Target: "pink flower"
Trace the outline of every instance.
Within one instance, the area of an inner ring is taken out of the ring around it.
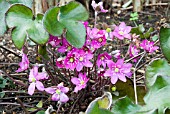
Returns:
[[[94,39],[92,39],[91,43],[91,47],[95,49],[97,49],[105,45],[106,43],[106,38],[104,34],[102,37]]]
[[[72,44],[71,46],[67,41],[66,38],[63,38],[62,41],[62,47],[61,45],[58,49],[58,52],[62,53],[70,51],[73,47],[72,48]]]
[[[80,49],[80,50],[77,51],[76,54],[78,61],[76,68],[77,71],[81,71],[83,68],[83,66],[89,67],[93,67],[93,65],[90,61],[90,59],[94,58],[93,57],[93,54],[89,53],[85,53],[84,51]]]
[[[119,79],[124,82],[126,82],[126,77],[124,76],[126,76],[130,77],[131,75],[131,70],[132,64],[129,63],[125,64],[124,65],[124,61],[123,59],[119,59],[116,63],[110,60],[107,61],[107,64],[109,68],[104,74],[104,76],[108,76],[111,77],[111,83],[114,84],[116,83],[118,79]]]
[[[105,52],[102,54],[98,55],[97,62],[97,66],[100,67],[102,65],[105,69],[106,65],[108,59],[109,60],[113,57],[111,56],[106,52]]]
[[[64,87],[63,84],[64,83],[61,83],[56,86],[45,88],[45,91],[50,94],[53,94],[51,99],[54,101],[60,101],[62,103],[66,103],[69,99],[67,95],[64,93],[66,93],[70,90],[69,89],[68,87]]]
[[[56,61],[56,66],[59,68],[64,68],[65,67],[64,63],[64,59],[62,58],[58,58]]]
[[[17,72],[21,72],[27,69],[28,69],[29,65],[29,61],[26,54],[23,53],[22,56],[22,60],[19,64],[20,68],[19,66],[18,70],[15,71]]]
[[[83,22],[84,25],[87,30],[87,28],[89,23],[87,22],[89,21],[87,21]]]
[[[90,39],[94,39],[98,38],[103,37],[104,34],[101,32],[100,31],[100,30],[96,28],[92,28],[92,29],[89,27],[87,27],[87,37],[92,38]]]
[[[86,85],[89,79],[85,76],[87,75],[85,74],[80,73],[78,76],[78,78],[74,77],[71,79],[71,82],[76,85],[75,90],[74,88],[74,92],[76,92],[76,93],[80,90],[86,87]]]
[[[44,72],[39,73],[38,70],[38,66],[34,66],[30,71],[29,78],[30,86],[29,84],[28,90],[28,94],[31,95],[34,93],[35,89],[36,86],[39,91],[44,91],[44,87],[42,83],[43,82],[38,81],[44,79],[48,79],[47,74],[48,73]]]
[[[99,2],[97,5],[96,2],[93,0],[91,4],[94,10],[98,12],[102,12],[105,13],[109,11],[107,9],[106,11],[103,7],[103,2]]]
[[[150,53],[152,53],[156,50],[160,48],[158,46],[154,46],[154,42],[150,41],[149,41],[145,39],[145,41],[144,39],[140,45],[143,49]]]
[[[92,40],[90,41],[92,42],[89,41],[89,43],[86,44],[89,45],[92,49],[96,49],[100,48],[100,47],[105,45],[106,43],[106,35],[105,37],[106,31],[104,30],[100,30],[96,28],[93,28],[91,31],[90,28],[88,32],[87,30],[87,36],[88,34],[87,40]],[[88,39],[89,36],[90,39]]]
[[[58,39],[58,37],[50,35],[50,37],[48,41],[48,43],[52,45],[53,47],[57,47],[55,46],[59,45],[60,41],[60,39]]]
[[[134,46],[130,45],[129,52],[130,57],[132,57],[137,56],[139,51],[136,46]],[[137,62],[137,58],[133,59],[135,61],[133,62]]]
[[[65,68],[68,69],[74,70],[76,67],[78,63],[78,59],[74,53],[68,53],[64,61]]]
[[[117,37],[118,39],[123,40],[125,38],[131,39],[130,30],[131,32],[131,26],[125,26],[127,25],[123,22],[121,22],[119,26],[116,26],[113,32],[112,31],[113,36]]]

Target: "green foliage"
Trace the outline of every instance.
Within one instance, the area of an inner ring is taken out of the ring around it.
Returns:
[[[10,4],[19,3],[23,4],[24,5],[30,7],[28,8],[32,8],[33,0],[7,0]]]
[[[45,114],[45,111],[39,111],[35,114]]]
[[[150,88],[155,82],[158,76],[170,76],[170,69],[169,71],[170,67],[170,66],[167,61],[159,59],[157,60],[156,60],[153,62],[148,66],[147,65],[146,72],[146,85]]]
[[[43,24],[45,28],[48,32],[54,36],[60,36],[63,32],[65,27],[66,31],[66,37],[69,43],[76,47],[80,48],[84,45],[85,41],[86,31],[84,25],[79,21],[84,21],[88,19],[88,13],[86,10],[80,3],[76,2],[70,2],[70,3],[64,6],[51,8],[51,9],[46,12],[44,17],[43,20]]]
[[[45,44],[48,40],[49,36],[48,34],[43,27],[42,22],[43,15],[42,14],[38,14],[35,19],[31,9],[30,8],[20,4],[14,4],[16,5],[12,5],[7,12],[6,19],[6,20],[8,27],[13,28],[12,33],[12,39],[15,45],[18,49],[21,49],[24,44],[24,42],[27,36],[27,34],[29,38],[36,43],[41,45]]]
[[[129,79],[128,78],[126,82],[119,81],[115,84],[116,88],[116,91],[120,94],[116,97],[119,98],[126,96],[133,100],[134,101],[135,101],[134,97],[135,99],[134,92],[133,81]],[[144,86],[137,86],[137,88],[138,100],[139,104],[144,104],[143,97],[145,96],[146,92],[146,90]]]
[[[108,110],[105,109],[109,109],[112,103],[112,98],[111,93],[107,92],[101,97],[97,98],[89,104],[89,105],[86,111],[86,114],[113,114]]]
[[[3,98],[5,96],[5,92],[0,92],[0,98]]]
[[[130,16],[130,21],[133,21],[138,20],[139,15],[138,14],[137,12],[133,12],[135,13],[131,13]]]
[[[4,87],[8,84],[6,82],[8,81],[1,76],[0,77],[0,89],[6,88]]]
[[[170,28],[161,28],[160,31],[160,45],[163,53],[165,57],[169,62],[170,60],[170,55],[169,57],[170,51]]]
[[[152,38],[153,41],[156,41],[158,39],[158,35],[154,35]]]
[[[5,32],[7,30],[6,25],[5,18],[5,14],[8,9],[10,6],[10,4],[4,0],[0,0],[0,18],[1,16],[0,21],[0,36],[2,36]]]
[[[125,97],[121,99],[116,102],[113,107],[111,111],[115,114],[136,114],[136,113],[141,107],[138,105],[134,104],[130,98],[126,97]]]
[[[117,100],[113,106],[112,111],[113,113],[118,114],[164,114],[166,110],[166,109],[170,108],[170,101],[168,100],[170,97],[170,84],[169,69],[170,67],[167,61],[159,59],[152,62],[146,69],[146,83],[148,87],[148,91],[144,98],[145,105],[141,106],[142,105],[137,105],[132,102],[132,100],[127,97]]]
[[[43,104],[42,100],[40,101],[39,101],[37,105],[36,106],[36,107],[41,108],[42,108]]]
[[[140,35],[140,38],[149,38],[151,34],[151,31],[152,33],[154,29],[151,27],[148,29],[149,30],[145,32],[145,28],[144,28],[143,24],[140,24],[140,25],[134,28],[132,28],[131,33],[135,33],[136,35]]]

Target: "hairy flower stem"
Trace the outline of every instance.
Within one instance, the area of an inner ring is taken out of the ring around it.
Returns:
[[[98,14],[96,10],[95,12],[95,20],[94,27],[96,27],[97,21],[97,14]]]
[[[140,62],[143,58],[145,55],[146,53],[145,50],[143,54],[135,66],[134,71],[133,78],[134,76],[133,82],[134,80],[134,86],[135,100],[135,104],[138,104],[137,92],[136,79],[136,69]]]
[[[59,103],[58,109],[57,110],[57,114],[58,114],[61,107],[62,103]]]

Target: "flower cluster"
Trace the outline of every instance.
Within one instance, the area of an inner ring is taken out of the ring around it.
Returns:
[[[74,47],[67,41],[65,37],[57,37],[50,35],[48,43],[60,53],[58,58],[56,58],[56,66],[64,72],[60,73],[66,77],[68,74],[70,83],[67,84],[73,83],[70,86],[74,85],[74,92],[77,93],[81,90],[86,88],[90,84],[89,80],[93,82],[95,79],[96,83],[93,87],[97,84],[102,85],[102,83],[96,81],[98,79],[105,79],[109,78],[111,80],[110,83],[115,84],[119,80],[126,82],[126,78],[130,78],[132,74],[131,69],[133,64],[125,62],[126,54],[125,57],[121,54],[121,50],[116,49],[109,53],[103,50],[100,50],[102,47],[106,45],[107,41],[110,37],[109,41],[120,40],[128,40],[130,43],[129,47],[128,52],[130,58],[134,57],[133,61],[137,63],[137,57],[140,52],[139,48],[143,49],[147,52],[152,53],[159,48],[155,46],[153,41],[143,40],[140,44],[139,36],[130,33],[132,27],[127,25],[123,22],[122,22],[112,30],[110,28],[109,32],[106,30],[101,30],[96,27],[92,28],[88,26],[88,22],[82,22],[86,30],[86,39],[85,43],[82,48],[78,48]],[[46,71],[42,69],[42,72],[39,72],[39,67],[35,64],[30,71],[28,80],[30,84],[28,88],[28,94],[33,95],[36,88],[40,91],[44,91],[52,95],[51,98],[54,101],[58,101],[62,103],[66,103],[70,98],[65,94],[69,92],[69,88],[64,86],[63,81],[56,86],[48,87],[43,86],[43,80],[47,80],[49,77]],[[29,65],[29,61],[26,54],[23,53],[22,60],[19,64],[20,68],[15,72],[21,72],[28,69]],[[104,12],[105,14],[108,10],[103,9],[103,2],[99,2],[97,5],[94,0],[92,2],[92,6],[97,13]],[[99,49],[102,53],[97,53]],[[91,86],[87,89],[92,88]]]

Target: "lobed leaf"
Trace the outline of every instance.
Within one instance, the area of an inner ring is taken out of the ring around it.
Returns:
[[[170,60],[170,55],[169,57],[170,49],[170,28],[161,28],[160,31],[160,46],[165,57],[169,62]]]
[[[8,9],[10,6],[10,4],[4,0],[0,0],[0,18],[1,16],[0,21],[0,36],[2,36],[5,32],[7,29],[5,19],[5,14]]]
[[[13,28],[12,33],[12,39],[15,45],[18,49],[21,49],[24,44],[24,42],[27,36],[33,41],[38,44],[42,45],[46,43],[48,40],[49,36],[47,32],[45,30],[42,25],[42,19],[43,15],[39,14],[37,16],[35,20],[34,17],[32,10],[28,7],[21,4],[13,4],[9,9],[6,14],[6,20],[8,27]]]
[[[84,45],[85,42],[86,32],[84,25],[80,22],[78,21],[84,21],[88,19],[88,13],[86,9],[80,3],[76,2],[70,2],[70,3],[64,6],[58,7],[54,7],[50,9],[50,10],[46,12],[44,17],[43,20],[43,24],[45,28],[51,35],[56,36],[60,36],[63,32],[64,29],[66,29],[66,37],[67,41],[75,47],[80,48]]]

